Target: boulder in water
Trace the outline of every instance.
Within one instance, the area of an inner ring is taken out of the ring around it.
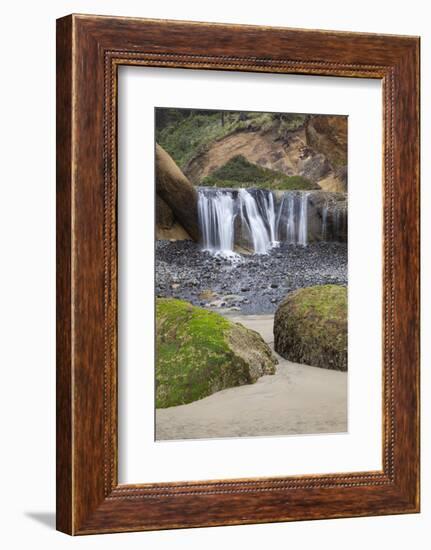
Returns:
[[[226,388],[254,383],[264,374],[274,374],[277,362],[270,349],[259,334],[238,323],[231,322],[217,313],[196,307],[185,301],[175,299],[161,298],[156,300],[156,408],[162,408],[189,403]]]
[[[324,368],[345,371],[347,370],[347,288],[339,285],[321,285],[297,290],[287,295],[277,309],[274,320],[274,340],[275,350],[283,357],[293,362]]]

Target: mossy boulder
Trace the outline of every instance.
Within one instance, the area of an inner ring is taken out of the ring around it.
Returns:
[[[162,408],[189,403],[207,396],[222,389],[256,382],[261,375],[274,374],[277,362],[270,349],[258,333],[246,328],[240,324],[231,322],[217,313],[208,311],[181,300],[165,298],[159,298],[156,302],[156,408]]]
[[[343,371],[347,371],[347,288],[339,285],[321,285],[297,290],[287,295],[277,309],[274,321],[274,340],[275,350],[283,357],[293,362],[324,368]]]
[[[279,171],[266,168],[250,162],[243,155],[237,155],[229,160],[228,162],[204,178],[200,184],[203,186],[211,186],[223,188],[234,188],[249,187],[284,190],[306,190],[317,189],[316,185],[306,178],[301,176],[289,176]]]

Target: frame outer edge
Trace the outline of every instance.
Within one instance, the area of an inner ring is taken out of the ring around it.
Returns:
[[[396,249],[395,258],[395,278],[394,282],[396,309],[395,327],[403,346],[395,345],[397,355],[395,363],[399,368],[395,374],[398,397],[396,404],[397,442],[399,446],[397,470],[399,474],[397,482],[406,498],[412,512],[420,512],[420,317],[420,121],[420,38],[412,38],[411,47],[406,55],[401,58],[396,70],[396,82],[395,133],[396,144],[394,154],[398,160],[395,184],[398,198],[395,202],[394,240]]]
[[[73,414],[72,315],[73,300],[72,295],[72,195],[73,137],[72,120],[73,98],[73,50],[73,16],[68,16],[57,20],[56,27],[56,117],[56,227],[57,231],[56,240],[56,526],[57,530],[70,534],[74,533],[73,470]]]
[[[57,228],[57,250],[58,254],[57,293],[58,304],[57,319],[57,529],[70,534],[81,534],[112,531],[134,530],[264,522],[269,520],[243,516],[229,520],[224,513],[215,521],[209,516],[198,522],[185,520],[181,505],[189,501],[188,495],[179,495],[162,506],[160,500],[160,512],[155,512],[153,506],[140,504],[130,496],[121,498],[115,504],[107,493],[102,498],[101,467],[97,462],[89,467],[88,461],[100,457],[99,432],[95,431],[94,421],[91,416],[99,402],[94,406],[88,399],[92,397],[85,389],[83,374],[90,386],[100,379],[92,355],[80,350],[81,341],[86,347],[92,340],[92,334],[83,334],[84,327],[74,326],[73,316],[80,322],[80,316],[89,313],[88,304],[95,308],[95,296],[87,303],[89,287],[84,285],[82,277],[88,264],[87,249],[79,248],[85,233],[81,223],[86,224],[85,211],[89,203],[98,206],[98,195],[89,188],[89,172],[99,175],[98,168],[92,167],[88,173],[77,164],[78,160],[87,168],[90,156],[80,140],[95,137],[99,141],[98,128],[99,120],[89,119],[87,127],[81,117],[91,105],[85,101],[94,101],[98,110],[100,89],[84,96],[82,90],[88,91],[88,84],[80,82],[84,65],[101,60],[105,47],[104,38],[121,43],[118,29],[96,25],[89,29],[86,23],[95,23],[93,16],[69,16],[57,22]],[[417,503],[418,491],[411,486],[418,483],[418,459],[417,418],[409,420],[409,413],[418,413],[418,378],[408,374],[406,367],[401,369],[408,382],[408,389],[412,392],[409,412],[406,408],[407,389],[398,391],[399,396],[397,416],[408,426],[407,440],[414,446],[408,450],[405,463],[399,458],[408,470],[405,474],[397,463],[400,476],[399,493],[375,493],[383,501],[373,511],[347,510],[334,514],[320,510],[316,517],[340,517],[413,512],[413,498]],[[412,224],[413,234],[408,242],[413,242],[413,252],[403,252],[418,261],[415,255],[418,226],[413,227],[411,215],[413,202],[418,200],[418,156],[413,153],[408,164],[414,172],[412,190],[413,196],[408,207],[410,214],[405,217]],[[406,59],[408,49],[410,61],[415,40],[417,45],[414,56],[418,54],[418,40],[406,36],[400,47],[398,38],[380,37],[388,39],[390,55],[399,55],[398,69]],[[418,304],[414,303],[406,309],[415,326],[410,334],[417,337]],[[412,79],[403,87],[417,99],[418,76],[414,69]],[[417,287],[418,275],[416,264],[403,275]],[[300,514],[282,519],[282,514],[268,521],[282,521],[307,518]],[[137,517],[126,522],[126,507]],[[414,373],[418,376],[418,356],[414,352]],[[97,75],[96,86],[100,85],[100,66],[93,66]],[[166,524],[160,516],[169,511],[173,514]],[[94,236],[98,232],[92,224],[91,246],[95,246]],[[140,38],[133,47],[144,48],[145,40]],[[405,266],[405,258],[399,259],[400,252],[396,249],[396,260]],[[147,513],[160,515],[153,524]],[[73,398],[75,370],[77,376],[74,408]],[[394,498],[391,505],[383,502],[385,496]],[[361,55],[365,59],[370,49],[369,43]],[[416,121],[418,113],[416,104],[416,113],[406,108]],[[355,70],[351,76],[368,76]],[[109,421],[103,425],[105,434],[109,431]],[[76,343],[77,355],[73,356],[73,339]],[[403,97],[398,95],[394,103],[397,110],[397,101],[403,101]],[[405,297],[405,287],[400,285],[401,296]],[[246,497],[235,494],[234,499],[238,501]],[[155,25],[166,26],[168,22],[158,21]],[[405,165],[397,158],[397,169]],[[115,25],[117,18],[110,18],[109,24]],[[370,35],[370,43],[380,35]],[[98,274],[92,273],[93,280],[99,280]],[[335,74],[335,70],[328,68],[327,74]],[[399,133],[402,129],[397,121],[396,129]],[[409,348],[417,347],[416,339]],[[239,33],[243,27],[239,26],[234,31]],[[411,135],[416,135],[409,124]],[[86,327],[94,332],[94,326]],[[86,419],[83,413],[91,414]],[[216,501],[222,505],[222,498]],[[96,118],[101,114],[97,109]],[[86,50],[91,42],[91,50]],[[78,252],[85,253],[83,258]],[[96,444],[96,451],[91,445]]]

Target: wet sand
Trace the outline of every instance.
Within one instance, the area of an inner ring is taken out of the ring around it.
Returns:
[[[240,437],[347,432],[347,373],[313,367],[290,362],[276,354],[279,361],[276,374],[261,377],[255,384],[226,389],[190,404],[156,410],[156,439],[161,440]],[[273,350],[273,315],[225,315],[231,320],[237,322],[260,333]]]

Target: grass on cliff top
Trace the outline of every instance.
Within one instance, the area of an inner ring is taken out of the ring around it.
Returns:
[[[164,120],[156,125],[156,140],[172,157],[182,170],[192,158],[208,149],[212,143],[238,131],[265,131],[274,130],[276,138],[282,137],[284,133],[298,128],[304,124],[305,115],[298,114],[265,113],[259,112],[209,111],[182,109],[158,109],[158,120]]]
[[[202,180],[201,185],[225,188],[252,187],[283,190],[308,190],[316,188],[308,179],[300,176],[287,176],[281,172],[269,169],[250,162],[241,155],[232,158],[224,165]]]

